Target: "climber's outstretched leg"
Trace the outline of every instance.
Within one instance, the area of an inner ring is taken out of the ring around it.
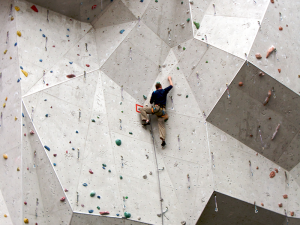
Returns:
[[[162,141],[161,147],[162,146],[163,148],[166,144],[165,139],[166,134],[165,125],[165,118],[163,117],[158,117],[158,123],[160,138]]]
[[[153,108],[149,107],[142,107],[144,108],[140,108],[142,123],[142,125],[150,125],[150,124],[147,114],[152,114],[152,110],[151,109]]]

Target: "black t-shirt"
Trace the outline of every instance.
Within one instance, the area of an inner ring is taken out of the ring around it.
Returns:
[[[152,103],[162,106],[166,106],[167,95],[168,93],[173,87],[171,84],[170,86],[164,89],[155,90],[152,94],[150,101],[151,105]]]

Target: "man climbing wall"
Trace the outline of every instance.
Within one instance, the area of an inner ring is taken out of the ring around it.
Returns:
[[[150,124],[147,114],[155,114],[158,118],[158,124],[160,136],[160,138],[162,141],[162,146],[163,148],[166,144],[165,139],[166,133],[165,126],[164,122],[168,120],[168,116],[166,112],[166,105],[167,95],[169,91],[173,88],[173,85],[171,75],[170,77],[169,75],[168,80],[170,84],[171,85],[164,89],[162,89],[162,85],[160,83],[156,83],[155,88],[156,86],[156,89],[152,94],[150,101],[152,105],[154,102],[154,106],[150,107],[144,107],[140,109],[142,121],[142,124],[145,126]]]

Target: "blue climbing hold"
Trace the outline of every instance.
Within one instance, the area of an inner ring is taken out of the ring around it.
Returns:
[[[25,126],[25,124],[22,125]]]
[[[67,31],[70,31],[69,27],[68,29],[67,27]]]
[[[88,55],[91,56],[91,54]]]
[[[69,35],[66,35],[66,37],[69,37]]]
[[[143,0],[140,0],[140,2],[143,2]]]
[[[21,78],[20,78],[16,81],[19,82],[20,82]]]
[[[88,186],[87,183],[83,183],[83,186],[86,186],[84,187]]]
[[[23,70],[23,67],[21,65],[20,68],[21,69]]]
[[[107,168],[103,167],[101,168],[105,169]]]
[[[123,34],[125,30],[123,28],[121,31],[120,29],[120,34]]]
[[[116,214],[116,216],[119,216],[119,214]],[[142,1],[143,0],[141,0],[141,1]]]
[[[53,73],[53,71],[50,71],[50,73]]]
[[[22,117],[25,117],[24,114],[25,113],[22,113]]]
[[[78,131],[75,132],[78,133]]]
[[[17,42],[13,45],[16,46],[17,46]]]
[[[42,31],[42,29],[39,30]]]
[[[102,196],[97,196],[98,199],[102,198],[100,197]]]
[[[68,63],[73,64],[73,62],[70,62]]]
[[[45,34],[42,34],[43,37],[46,37]]]
[[[56,166],[56,163],[53,163],[54,166]]]
[[[50,148],[49,147],[45,145],[44,148],[49,151],[50,151]]]
[[[87,212],[92,213],[93,213],[94,210],[90,210]]]
[[[75,150],[75,148],[72,148],[72,150]]]
[[[48,117],[50,115],[46,114],[45,117]]]
[[[44,60],[41,59],[38,61],[42,62]]]
[[[87,18],[88,21],[90,18]]]
[[[44,101],[47,101],[47,99],[44,99]]]

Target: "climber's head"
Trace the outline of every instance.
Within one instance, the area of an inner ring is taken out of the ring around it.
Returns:
[[[162,89],[162,85],[160,83],[156,83],[155,88],[156,86],[156,90]]]

